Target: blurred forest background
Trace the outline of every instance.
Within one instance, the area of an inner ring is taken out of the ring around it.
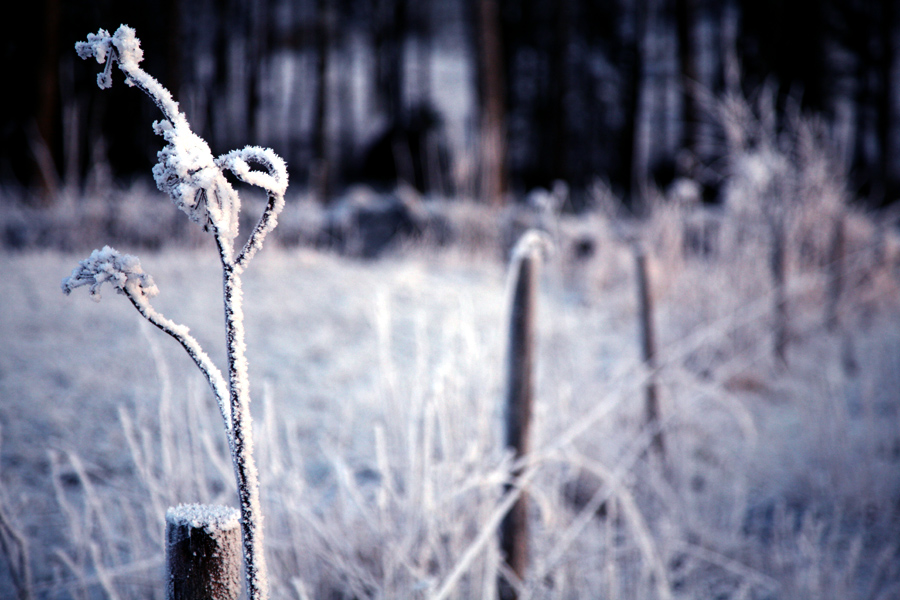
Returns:
[[[294,189],[305,186],[326,204],[354,182],[390,189],[402,179],[426,195],[463,196],[500,204],[561,179],[569,185],[568,210],[581,210],[591,201],[586,191],[598,177],[632,205],[648,182],[664,189],[681,176],[695,180],[705,202],[717,201],[722,176],[723,135],[712,113],[712,99],[734,92],[751,98],[765,88],[775,95],[778,120],[800,111],[817,112],[829,126],[836,149],[850,174],[851,194],[878,208],[900,195],[900,8],[894,0],[275,0],[128,1],[40,0],[19,4],[20,16],[2,23],[5,85],[0,114],[0,184],[24,202],[46,207],[64,186],[82,193],[148,176],[161,144],[148,124],[160,114],[143,95],[118,84],[100,94],[95,85],[97,65],[78,59],[72,46],[100,27],[113,31],[123,22],[135,28],[145,51],[144,68],[171,90],[196,130],[218,154],[249,144],[269,146],[287,160]]]

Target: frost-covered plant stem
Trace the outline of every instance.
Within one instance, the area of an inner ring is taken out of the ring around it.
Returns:
[[[166,119],[153,123],[154,131],[168,142],[158,154],[159,162],[152,170],[158,187],[171,196],[175,204],[215,239],[222,265],[228,383],[185,326],[170,321],[153,309],[148,300],[159,292],[149,275],[144,273],[137,259],[108,247],[95,251],[63,281],[62,287],[67,294],[77,287],[88,285],[93,298],[99,299],[98,289],[106,282],[130,300],[142,316],[180,343],[207,378],[219,404],[232,457],[240,502],[242,536],[249,596],[253,600],[264,600],[269,596],[263,548],[262,518],[260,513],[258,475],[254,460],[247,361],[245,355],[241,282],[240,275],[261,246],[268,232],[277,225],[277,216],[283,208],[288,177],[284,161],[269,149],[249,146],[214,158],[206,142],[192,132],[186,118],[169,92],[138,66],[144,55],[133,29],[123,25],[112,35],[102,29],[75,46],[82,59],[93,57],[106,68],[97,78],[100,88],[110,87],[112,65],[117,62],[128,86],[136,86],[147,94],[161,110]],[[257,224],[239,253],[235,257],[234,242],[238,233],[240,198],[223,174],[228,169],[241,181],[267,190],[268,202]],[[261,166],[263,170],[251,170],[250,163]]]
[[[224,273],[223,290],[225,308],[227,357],[229,366],[229,379],[232,437],[232,456],[237,481],[242,518],[241,522],[250,598],[262,598],[266,595],[261,588],[265,583],[264,573],[265,565],[262,544],[261,516],[259,512],[259,491],[258,474],[253,455],[252,423],[249,410],[249,392],[242,312],[242,293],[240,276],[233,263],[228,263],[225,249],[217,236]]]

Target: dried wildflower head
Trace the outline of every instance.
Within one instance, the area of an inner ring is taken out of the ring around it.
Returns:
[[[99,290],[102,284],[108,282],[116,289],[117,293],[130,295],[136,298],[148,298],[156,295],[159,291],[149,274],[144,273],[138,259],[132,255],[122,254],[107,245],[101,250],[94,250],[88,258],[81,261],[69,277],[63,279],[61,286],[64,293],[69,294],[73,289],[88,285],[91,298],[98,302],[101,298]]]
[[[102,29],[75,45],[78,55],[84,59],[94,57],[98,63],[105,65],[103,72],[98,75],[98,85],[102,88],[110,88],[112,81],[111,70],[114,62],[126,76],[125,83],[130,86],[136,86],[147,94],[162,111],[165,118],[153,123],[154,132],[163,137],[168,144],[158,153],[158,162],[153,169],[153,175],[159,189],[169,195],[177,206],[205,230],[232,241],[237,235],[240,199],[218,167],[207,143],[192,131],[186,117],[168,90],[139,66],[143,58],[140,42],[132,28],[122,24],[113,35]]]

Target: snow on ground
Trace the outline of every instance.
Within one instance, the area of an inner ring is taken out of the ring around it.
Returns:
[[[506,275],[501,261],[430,251],[401,253],[376,262],[353,261],[305,249],[266,249],[244,274],[248,358],[270,541],[276,596],[292,597],[296,574],[322,594],[336,581],[367,582],[370,566],[387,593],[404,589],[435,590],[472,536],[473,531],[427,520],[430,501],[446,508],[441,481],[483,487],[503,464],[502,449],[495,447],[501,415]],[[98,305],[85,294],[62,295],[59,284],[83,256],[38,252],[0,256],[0,442],[0,501],[30,543],[36,590],[41,597],[66,597],[78,588],[102,595],[102,563],[129,597],[159,595],[164,508],[182,502],[233,503],[227,470],[215,461],[224,440],[206,385],[178,344],[146,324],[125,300],[108,290]],[[896,498],[897,406],[883,386],[898,382],[896,321],[875,314],[867,330],[843,345],[803,328],[794,342],[792,371],[776,370],[760,355],[763,321],[751,326],[749,352],[738,367],[710,374],[690,364],[720,360],[683,347],[660,378],[675,475],[686,483],[668,496],[657,485],[648,502],[636,470],[620,499],[640,501],[656,553],[667,557],[671,589],[696,592],[737,577],[730,591],[780,589],[784,593],[822,589],[824,579],[812,581],[799,560],[820,561],[818,573],[843,560],[858,537],[863,557],[897,550],[866,531],[842,537],[822,519],[827,494],[852,529],[857,507],[885,509],[885,499]],[[536,449],[547,448],[571,432],[597,406],[619,397],[611,416],[590,425],[564,454],[569,465],[614,465],[630,456],[641,437],[641,392],[634,293],[626,257],[587,287],[552,260],[545,271],[541,304]],[[571,519],[556,504],[569,467],[535,482],[537,568],[555,568],[582,586],[611,585],[609,565],[621,561],[650,564],[645,571],[620,573],[622,594],[652,590],[653,553],[639,542],[618,542],[618,553],[593,547],[606,533],[564,543]],[[137,253],[161,291],[152,304],[165,316],[188,327],[216,363],[223,365],[221,278],[212,249]],[[703,285],[722,290],[701,265],[661,294],[662,356],[707,320],[714,350],[741,348],[740,330],[714,323],[721,315],[698,300]],[[477,527],[493,507],[490,492],[483,504],[443,517]],[[109,522],[125,525],[119,537],[90,508],[92,494],[123,511]],[[843,351],[881,375],[854,380],[839,369]],[[884,573],[896,583],[897,572],[847,566],[848,590]],[[761,550],[750,535],[782,537],[778,550],[799,552],[797,561]],[[373,513],[385,520],[373,543],[352,523]],[[93,537],[122,545],[98,558],[78,544]],[[603,558],[552,562],[567,545]],[[556,593],[537,586],[539,597],[580,597],[557,576]],[[334,506],[348,508],[341,525],[328,522]],[[418,448],[432,440],[436,451],[414,460]],[[878,515],[874,521],[896,528],[896,515]],[[776,529],[791,519],[800,519],[797,531]],[[397,482],[381,472],[389,462],[397,470]],[[794,311],[811,320],[820,307]],[[332,538],[332,525],[345,532],[346,539]],[[125,510],[130,502],[147,513]],[[137,543],[134,530],[150,539]],[[8,576],[0,566],[0,588]]]

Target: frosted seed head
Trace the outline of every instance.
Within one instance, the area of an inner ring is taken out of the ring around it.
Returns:
[[[237,236],[237,216],[240,208],[238,196],[222,174],[205,140],[192,132],[186,120],[177,119],[174,124],[168,120],[155,121],[152,129],[169,143],[158,152],[158,163],[151,169],[158,188],[170,196],[177,207],[208,232],[213,224],[216,230],[228,240]]]
[[[88,259],[81,260],[70,276],[62,280],[61,286],[64,293],[68,295],[75,288],[88,286],[91,298],[97,302],[101,298],[99,290],[103,283],[108,283],[114,287],[118,293],[123,294],[127,291],[136,298],[148,298],[156,295],[159,291],[149,274],[144,273],[138,259],[132,255],[122,254],[107,245],[101,250],[94,250]]]
[[[106,89],[110,88],[112,84],[112,80],[111,75],[109,70],[105,70],[97,75],[97,85],[102,89]]]
[[[88,34],[87,41],[77,42],[74,46],[79,57],[83,59],[87,59],[94,56],[99,64],[104,64],[111,48],[112,39],[108,31],[101,28],[96,34]]]
[[[112,38],[112,42],[115,46],[118,52],[118,59],[122,64],[135,67],[143,60],[143,51],[140,46],[140,40],[136,37],[134,29],[128,26],[123,24],[117,30]]]
[[[143,52],[140,46],[140,41],[136,36],[134,30],[126,25],[120,25],[115,34],[111,36],[106,30],[100,29],[97,34],[88,34],[86,41],[76,43],[75,48],[78,55],[83,59],[94,57],[100,65],[106,63],[106,68],[97,77],[98,86],[102,89],[110,88],[112,82],[111,73],[112,62],[118,61],[122,70],[126,73],[125,83],[130,86],[136,84],[131,75],[139,68],[139,64],[143,59]]]

